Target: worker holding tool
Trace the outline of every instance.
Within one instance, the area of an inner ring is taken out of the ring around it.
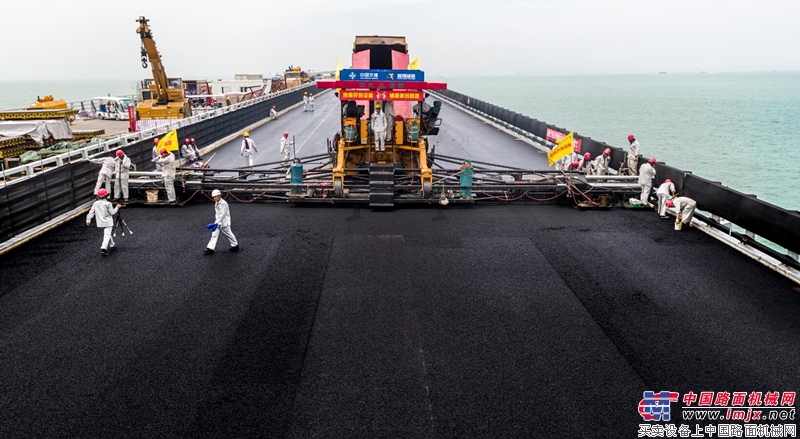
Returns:
[[[594,164],[594,175],[607,175],[611,159],[611,152],[610,148],[606,148],[602,154],[596,157]]]
[[[154,161],[158,165],[160,164],[162,168],[162,176],[165,186],[169,204],[176,204],[176,197],[174,184],[176,169],[176,160],[174,155],[168,152],[165,148],[160,148],[160,157]]]
[[[374,137],[374,140],[376,151],[383,152],[385,151],[385,145],[386,131],[388,123],[386,116],[381,110],[381,102],[375,102],[375,111],[371,118],[371,125]]]
[[[302,111],[307,112],[308,110],[308,103],[309,101],[308,92],[304,92],[303,99],[303,106],[304,110]]]
[[[656,162],[656,158],[650,158],[648,162],[642,165],[639,170],[639,177],[638,182],[641,186],[641,194],[640,198],[642,205],[647,206],[649,203],[649,197],[652,187],[652,181],[655,177],[656,173],[655,168]]]
[[[315,101],[314,100],[313,93],[309,93],[308,97],[308,101],[309,109],[312,113],[314,110],[314,105]]]
[[[154,146],[152,152],[152,162],[156,162],[156,160],[160,158],[160,153],[158,147],[158,145],[160,140],[158,137],[154,138]],[[162,172],[162,165],[156,163],[156,168],[156,172]]]
[[[249,138],[249,132],[244,132],[243,137],[242,145],[240,151],[240,155],[245,157],[249,167],[254,165],[254,155],[257,151],[256,146],[253,140]]]
[[[235,252],[239,250],[239,246],[237,241],[231,230],[230,210],[227,202],[221,198],[221,192],[215,188],[212,193],[212,197],[215,202],[215,222],[206,226],[212,231],[212,235],[207,247],[204,251],[204,254],[209,255],[214,254],[217,242],[220,232],[226,236],[230,243],[230,251]]]
[[[103,239],[101,247],[101,254],[106,257],[109,253],[109,250],[116,246],[112,237],[113,221],[114,216],[122,206],[120,203],[114,206],[106,199],[108,192],[106,189],[100,189],[97,194],[99,198],[91,207],[86,219],[86,226],[90,226],[92,218],[96,218],[96,226],[103,229]]]
[[[690,224],[697,205],[696,201],[688,197],[677,197],[666,202],[666,206],[672,208],[674,207],[676,211],[676,223],[680,222],[685,225]]]
[[[181,147],[181,151],[183,156],[187,158],[190,161],[195,161],[197,157],[194,149],[191,143],[191,139],[186,138],[183,145]]]
[[[658,213],[662,219],[669,218],[666,214],[666,203],[670,197],[675,197],[675,187],[670,179],[666,179],[658,188],[656,192],[658,199]]]
[[[275,106],[273,105],[270,110],[270,116],[272,119],[273,120],[277,120],[278,118],[278,113]]]
[[[637,175],[637,168],[639,152],[639,144],[636,140],[633,134],[629,134],[628,137],[629,145],[629,149],[627,155],[627,167],[631,175]]]
[[[580,162],[578,169],[578,171],[582,173],[588,175],[592,175],[593,165],[590,152],[586,152],[583,156],[583,158]]]
[[[122,150],[118,150],[116,153],[115,163],[116,183],[114,186],[114,198],[118,200],[122,197],[126,204],[129,200],[129,189],[128,185],[129,179],[129,175],[131,168],[131,162],[130,158],[126,156]]]
[[[289,135],[288,131],[284,131],[280,143],[280,152],[283,156],[283,160],[288,160],[291,156],[290,146],[293,146],[293,141],[288,140],[288,135]]]
[[[94,194],[97,195],[99,191],[104,184],[107,191],[111,191],[111,184],[112,176],[114,172],[115,164],[114,158],[110,157],[101,157],[103,158],[90,159],[89,162],[96,164],[101,164],[102,166],[97,179],[96,185],[94,190]]]

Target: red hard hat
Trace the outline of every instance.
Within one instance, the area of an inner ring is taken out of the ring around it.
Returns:
[[[97,193],[98,197],[103,198],[107,196],[108,195],[108,191],[105,189],[100,189]]]
[[[589,159],[591,159],[591,154],[588,152],[584,154],[584,158],[588,160]]]
[[[288,131],[284,131],[283,134],[285,136],[289,134]]]
[[[668,183],[672,183],[671,179],[667,179],[663,182]]]
[[[653,164],[657,163],[657,161],[655,157],[653,157],[649,159],[649,163]]]
[[[606,148],[603,153],[603,154],[608,155],[612,154],[611,153],[611,152],[610,148]]]
[[[195,139],[193,138],[188,139],[190,140],[190,143],[195,143]]]
[[[274,110],[275,106],[275,105],[273,105],[272,107]]]
[[[122,150],[118,150],[116,153],[117,158],[118,157],[122,157],[124,156],[124,152]]]
[[[674,204],[672,200],[667,200],[666,202],[666,206],[672,208],[674,207]]]
[[[190,143],[190,139],[189,138],[185,138],[184,141],[184,143]]]
[[[156,144],[161,140],[157,137],[155,138],[154,139],[154,143]]]
[[[580,163],[578,161],[574,161],[573,163],[572,161],[572,166],[575,168],[579,167]]]
[[[161,148],[159,151],[159,153],[164,154],[168,152],[165,148]]]
[[[627,138],[629,139],[627,140],[634,140],[634,138],[635,138],[633,134],[629,134]]]

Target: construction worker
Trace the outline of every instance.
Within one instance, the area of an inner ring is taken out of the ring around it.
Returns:
[[[160,155],[158,145],[160,141],[161,140],[157,137],[155,138],[154,139],[154,146],[152,152],[152,161],[157,163],[156,164],[156,172],[162,172],[162,165],[156,162],[160,157]]]
[[[159,150],[160,157],[154,161],[158,165],[160,164],[162,168],[162,176],[165,186],[169,203],[172,204],[176,203],[176,197],[174,183],[176,168],[176,160],[174,155],[168,152],[164,147]]]
[[[627,155],[627,167],[631,175],[637,175],[637,168],[639,152],[639,144],[636,140],[633,134],[629,134],[628,137],[629,145],[629,149]]]
[[[249,166],[254,166],[254,155],[257,151],[256,146],[253,140],[249,138],[249,132],[243,132],[243,138],[242,145],[240,151],[240,156],[244,156]]]
[[[567,166],[566,171],[575,171],[579,170],[580,166],[580,162],[578,161],[573,161],[573,162],[568,165],[570,166]]]
[[[199,160],[201,158],[201,154],[194,138],[190,138],[190,144],[195,154],[197,160]]]
[[[371,118],[371,126],[373,131],[375,147],[378,152],[385,152],[385,145],[386,131],[388,123],[385,113],[382,112],[380,102],[375,102],[375,111]]]
[[[113,157],[101,157],[103,158],[90,159],[89,162],[96,164],[101,164],[102,166],[99,173],[93,194],[97,195],[99,190],[105,185],[106,190],[111,191],[111,182],[115,167],[115,162]]]
[[[669,218],[666,214],[666,203],[670,197],[675,197],[675,187],[670,179],[666,179],[658,188],[656,192],[658,199],[658,212],[661,218]]]
[[[197,157],[194,149],[191,143],[191,139],[186,138],[183,145],[181,147],[181,151],[183,156],[187,158],[190,161],[195,161]]]
[[[304,92],[303,99],[303,104],[304,112],[308,111],[308,103],[309,101],[308,92]]]
[[[578,171],[587,175],[591,175],[593,168],[593,162],[591,158],[591,154],[588,152],[583,155],[583,159],[582,159],[578,168]]]
[[[649,197],[652,187],[652,181],[655,177],[656,173],[655,168],[656,162],[656,158],[650,158],[648,162],[642,165],[639,170],[639,177],[638,182],[641,186],[641,194],[640,198],[641,202],[645,206],[649,204]]]
[[[213,232],[211,238],[203,254],[209,255],[214,254],[215,249],[220,232],[226,236],[230,243],[230,251],[235,252],[239,250],[238,243],[231,230],[231,222],[229,206],[227,202],[221,198],[221,192],[215,188],[212,193],[212,197],[215,202],[215,219],[213,224],[217,226]]]
[[[126,156],[122,150],[116,151],[115,168],[116,178],[114,186],[114,198],[118,200],[122,197],[126,204],[129,200],[129,186],[128,188],[129,175],[131,167],[131,162],[130,158]]]
[[[594,175],[607,175],[610,163],[611,157],[611,152],[610,148],[606,148],[602,154],[596,157],[594,164]]]
[[[666,207],[674,207],[676,211],[676,223],[680,222],[683,224],[690,224],[697,205],[696,201],[687,197],[677,197],[666,202]]]
[[[280,143],[280,152],[283,156],[283,160],[288,160],[291,156],[290,146],[294,143],[288,139],[288,135],[289,135],[288,131],[284,131]]]
[[[96,218],[96,226],[103,229],[103,239],[101,247],[101,254],[106,257],[109,253],[109,250],[114,248],[115,244],[113,240],[112,233],[114,221],[114,216],[122,206],[120,203],[114,206],[106,199],[108,192],[106,189],[100,189],[96,195],[100,198],[94,202],[86,218],[86,226],[90,226],[92,218]]]
[[[278,118],[278,112],[276,111],[276,107],[273,105],[270,110],[270,116],[272,119],[273,120],[277,120]]]
[[[314,110],[314,98],[312,93],[309,93],[308,98],[309,111],[310,110],[312,113]]]

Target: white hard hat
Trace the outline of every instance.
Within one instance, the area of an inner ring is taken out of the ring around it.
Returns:
[[[219,196],[221,196],[221,192],[217,189],[216,189],[212,191],[212,197]]]

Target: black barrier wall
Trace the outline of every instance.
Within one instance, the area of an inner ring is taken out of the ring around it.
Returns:
[[[698,203],[698,209],[710,212],[796,253],[800,253],[800,212],[787,210],[775,205],[759,200],[753,195],[746,195],[724,186],[718,182],[712,182],[679,169],[659,163],[656,167],[657,176],[655,186],[659,185],[666,179],[671,179],[680,195],[691,197]],[[503,122],[514,128],[542,139],[546,139],[547,130],[552,129],[567,134],[570,130],[541,122],[526,116],[514,113],[509,110],[451,90],[437,92],[448,98]],[[606,148],[611,148],[611,168],[618,169],[625,158],[626,150],[574,133],[574,138],[582,140],[581,153],[590,152],[594,158]],[[640,155],[637,168],[648,160]]]
[[[94,186],[101,166],[81,160],[43,172],[23,181],[0,188],[0,240],[4,241],[27,230],[42,224],[83,204],[92,199]],[[195,137],[198,147],[202,148],[268,117],[270,108],[275,105],[278,112],[302,101],[304,88],[285,94],[177,129],[177,133],[180,139]],[[155,169],[152,159],[153,139],[144,139],[121,148],[141,172]],[[112,155],[115,151],[103,155]]]

